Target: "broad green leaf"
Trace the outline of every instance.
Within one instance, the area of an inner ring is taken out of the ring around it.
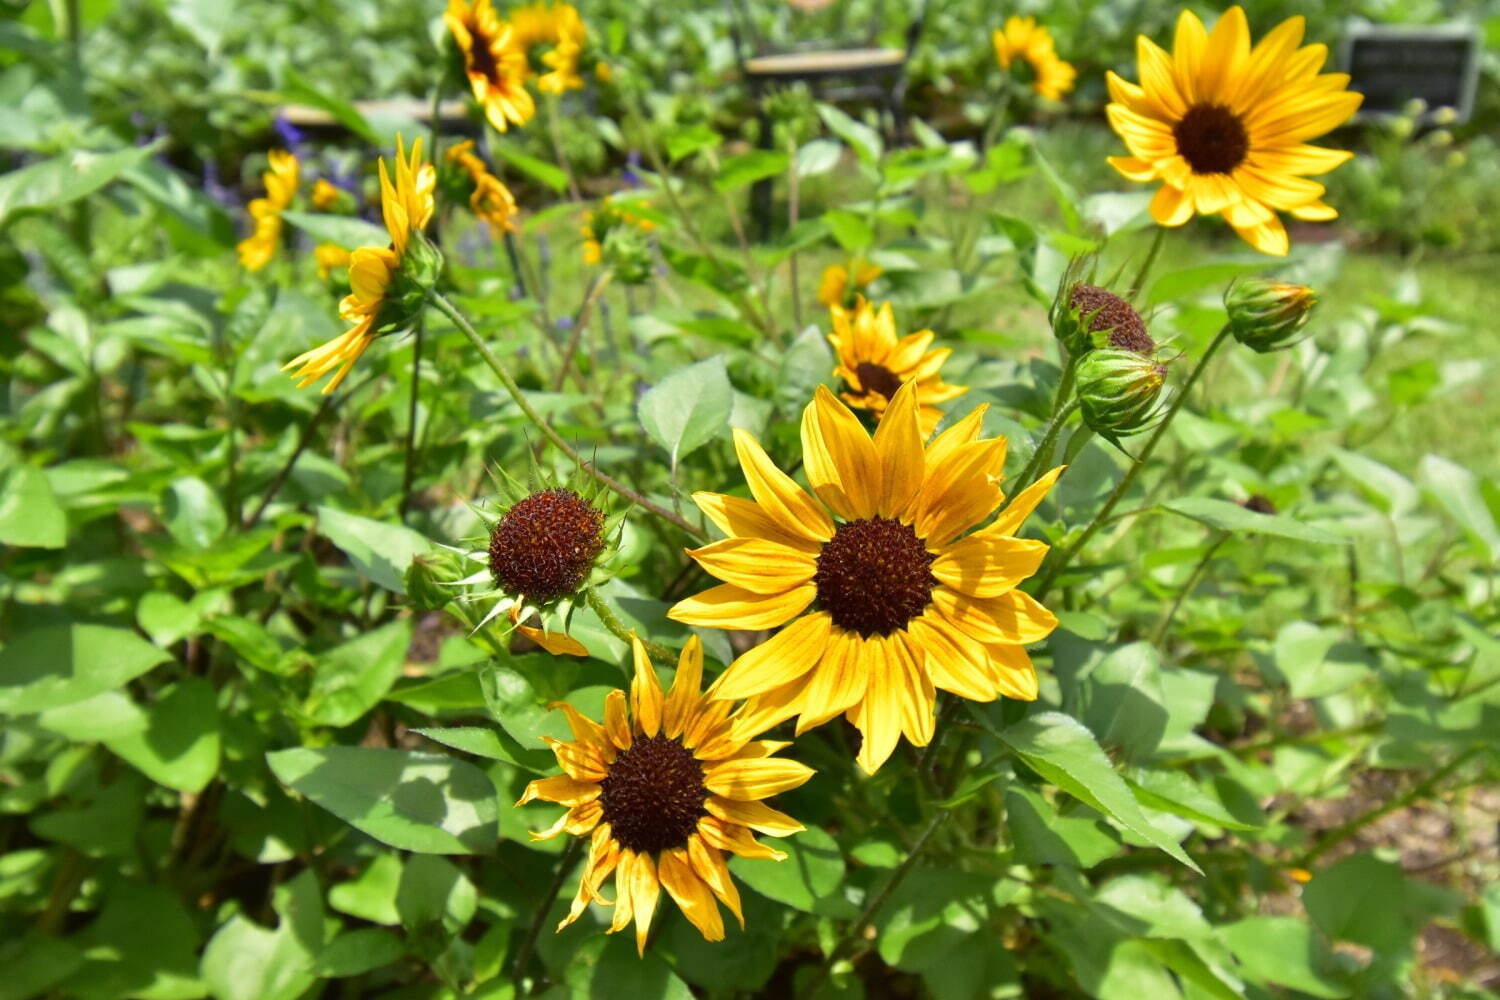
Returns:
[[[1128,774],[1127,781],[1139,801],[1147,807],[1171,813],[1194,821],[1228,829],[1246,831],[1257,830],[1264,823],[1248,823],[1231,813],[1215,795],[1203,789],[1191,775],[1178,770],[1151,770],[1141,769]]]
[[[419,533],[400,525],[385,523],[324,506],[317,509],[319,532],[346,554],[360,571],[378,585],[397,593],[404,593],[404,575],[413,557],[432,551],[432,543]]]
[[[1370,499],[1380,507],[1393,515],[1403,515],[1415,509],[1419,503],[1418,491],[1410,480],[1395,470],[1361,453],[1338,449],[1332,452],[1333,457],[1342,470],[1358,483]]]
[[[732,192],[765,178],[781,175],[787,171],[789,160],[787,152],[768,150],[753,150],[724,160],[713,183],[716,190],[722,193]]]
[[[1148,759],[1164,735],[1168,719],[1162,682],[1160,655],[1148,642],[1137,642],[1108,652],[1090,672],[1083,688],[1082,720],[1104,745],[1119,748],[1129,760]]]
[[[202,678],[187,677],[168,690],[149,711],[147,728],[142,732],[110,740],[107,745],[116,754],[129,762],[157,783],[181,791],[196,794],[202,791],[218,772],[221,741],[216,693],[212,684]]]
[[[1037,792],[1018,782],[1005,789],[1006,824],[1016,860],[1023,864],[1064,865],[1086,870],[1120,851],[1120,841],[1106,825],[1092,817],[1063,816]]]
[[[1259,261],[1236,263],[1222,263],[1206,264],[1166,271],[1152,283],[1146,297],[1147,304],[1185,301],[1210,289],[1219,290],[1237,277],[1258,272],[1265,266]]]
[[[0,1000],[28,1000],[49,995],[51,987],[64,980],[82,964],[84,959],[81,949],[75,944],[34,929],[22,935],[18,934],[0,946],[0,968],[4,968],[5,976],[0,979]]]
[[[843,880],[845,865],[838,843],[819,827],[810,827],[796,835],[767,841],[789,856],[783,860],[732,858],[730,868],[738,878],[761,894],[799,910],[814,912],[822,902],[835,898]]]
[[[1275,668],[1286,681],[1291,694],[1298,698],[1318,698],[1343,691],[1370,675],[1374,666],[1372,654],[1357,645],[1342,641],[1334,631],[1320,628],[1308,622],[1288,622],[1278,630],[1273,649]]]
[[[473,918],[477,908],[478,896],[475,886],[459,868],[445,858],[420,854],[409,859],[404,866],[397,891],[396,905],[402,924],[411,931],[428,924],[439,923],[446,933],[451,935],[460,933]]]
[[[403,941],[387,930],[375,928],[362,928],[341,934],[326,945],[314,962],[313,971],[319,977],[340,978],[358,975],[389,965],[401,959],[407,953]]]
[[[1411,950],[1417,933],[1434,917],[1457,909],[1457,895],[1424,883],[1408,879],[1399,865],[1367,854],[1355,854],[1316,874],[1303,891],[1302,900],[1312,923],[1335,940],[1349,941],[1369,948],[1388,961]]]
[[[1002,730],[998,734],[1032,770],[1071,795],[1112,818],[1201,875],[1201,870],[1175,841],[1149,821],[1125,783],[1087,729],[1075,720],[1058,712],[1040,712]]]
[[[1332,545],[1349,544],[1347,539],[1324,530],[1312,527],[1280,514],[1264,514],[1249,510],[1233,502],[1205,497],[1186,497],[1163,502],[1162,508],[1178,513],[1216,528],[1238,534],[1245,532],[1270,535],[1308,543]]]
[[[496,841],[498,810],[494,786],[483,771],[471,764],[440,755],[390,749],[332,746],[321,748],[296,748],[269,753],[266,758],[278,780],[377,840],[399,849],[422,853],[462,854],[491,852]]]
[[[825,139],[814,139],[798,148],[796,156],[796,167],[799,178],[819,175],[829,172],[837,166],[842,155],[842,148],[838,143]]]
[[[204,985],[199,978],[198,952],[202,938],[194,917],[174,892],[161,886],[120,879],[113,881],[99,917],[69,940],[84,950],[85,961],[60,988],[60,995],[86,1000],[112,1000],[121,996],[146,1000],[190,1000],[204,995]]]
[[[0,544],[8,546],[59,549],[67,543],[68,526],[66,514],[56,498],[45,473],[41,470],[26,464],[16,464],[0,477]]]
[[[677,128],[665,137],[664,143],[670,162],[675,163],[686,157],[703,150],[716,148],[722,143],[723,137],[706,123],[700,122]]]
[[[393,853],[383,852],[376,856],[369,866],[354,879],[334,886],[328,890],[328,905],[340,912],[378,924],[394,926],[400,923],[400,915],[397,909],[396,899],[403,869],[402,859]]]
[[[365,246],[384,247],[390,243],[390,237],[384,227],[355,217],[287,210],[282,213],[282,218],[307,234],[319,243],[329,243],[350,250]]]
[[[503,159],[513,168],[552,189],[554,193],[560,194],[568,188],[567,172],[552,164],[519,151],[512,143],[500,142],[491,147],[494,154]]]
[[[323,915],[316,877],[309,868],[277,891],[275,908],[281,920],[275,930],[268,929],[237,913],[218,929],[203,952],[201,967],[202,978],[214,1000],[295,1000],[317,981],[313,966],[324,947]]]
[[[116,688],[170,659],[169,655],[127,630],[88,624],[47,626],[22,633],[0,650],[0,714],[26,714],[66,705]]]
[[[395,621],[363,634],[333,649],[317,655],[310,691],[303,707],[309,718],[320,724],[339,727],[356,721],[382,699],[401,675],[412,636],[412,623],[410,618]]]
[[[884,148],[879,134],[871,127],[855,120],[845,113],[831,105],[820,102],[817,106],[818,113],[829,130],[842,139],[853,149],[862,162],[872,164],[882,156]]]
[[[1253,982],[1283,986],[1324,1000],[1339,1000],[1350,995],[1348,990],[1324,971],[1328,966],[1313,936],[1313,929],[1305,920],[1294,917],[1251,917],[1217,929],[1217,935],[1240,962],[1242,974]]]
[[[715,357],[674,372],[642,395],[637,410],[642,425],[650,436],[669,453],[671,465],[675,468],[681,458],[718,435],[727,427],[733,404],[733,396],[723,357]]]
[[[284,101],[291,104],[299,104],[324,111],[353,133],[371,144],[379,146],[382,140],[362,114],[348,101],[318,88],[294,69],[288,67],[285,71],[285,81],[281,91]]]
[[[1500,528],[1497,528],[1495,516],[1485,501],[1481,485],[1483,481],[1473,472],[1440,456],[1429,454],[1422,458],[1418,472],[1419,482],[1479,545],[1485,558],[1492,564],[1500,559]]]
[[[199,550],[208,548],[227,530],[228,519],[216,491],[199,477],[187,476],[175,480],[167,489],[162,505],[164,525],[177,543],[187,549]]]
[[[824,213],[823,218],[833,236],[843,249],[851,253],[859,253],[865,251],[874,242],[874,232],[864,219],[851,212],[835,209]]]
[[[475,726],[415,729],[413,731],[443,745],[477,756],[512,763],[537,773],[550,773],[556,769],[556,759],[549,751],[528,749],[520,745],[508,732]]]
[[[99,742],[130,736],[143,732],[150,725],[148,715],[122,690],[109,690],[85,699],[42,712],[37,719],[39,725],[68,739],[78,742]]]
[[[128,169],[147,160],[158,151],[160,143],[101,153],[84,150],[76,150],[58,157],[29,165],[0,176],[0,230],[19,212],[29,210],[39,211],[53,209],[89,195],[117,178]]]

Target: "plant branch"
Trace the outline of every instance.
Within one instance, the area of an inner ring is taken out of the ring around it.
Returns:
[[[527,933],[518,951],[514,972],[517,995],[524,995],[521,985],[542,928],[561,890],[563,884],[577,859],[583,843],[582,838],[572,837],[560,858],[554,878],[538,907]]]

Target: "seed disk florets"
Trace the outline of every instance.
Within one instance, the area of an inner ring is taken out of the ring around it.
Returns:
[[[911,526],[889,518],[875,517],[841,524],[818,556],[814,580],[819,605],[830,614],[834,625],[865,637],[890,634],[923,612],[930,602],[932,589],[938,582],[930,570],[934,557]]]
[[[515,504],[501,519],[491,534],[488,563],[499,588],[539,606],[576,592],[584,582],[603,546],[604,514],[571,490],[559,488],[534,493]]]
[[[1079,284],[1072,289],[1068,305],[1082,317],[1091,317],[1088,328],[1091,333],[1107,332],[1109,347],[1151,355],[1156,346],[1139,314],[1126,300],[1103,288],[1086,284]]]
[[[636,736],[628,749],[619,752],[600,783],[603,820],[610,824],[613,838],[624,848],[650,854],[684,846],[705,812],[704,803],[708,795],[701,764],[679,740],[661,735],[651,738]]]
[[[1216,104],[1201,104],[1191,107],[1172,128],[1179,152],[1197,174],[1228,174],[1243,162],[1249,150],[1249,137],[1239,116],[1227,107]]]

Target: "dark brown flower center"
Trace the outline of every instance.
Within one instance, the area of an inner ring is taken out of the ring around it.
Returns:
[[[868,362],[860,362],[855,369],[855,374],[862,388],[866,392],[876,392],[890,401],[902,385],[901,379],[884,366]]]
[[[522,597],[535,604],[544,604],[578,591],[604,544],[602,534],[604,514],[569,489],[553,489],[532,494],[514,505],[502,518],[492,533],[489,548],[489,564],[498,586],[509,594]]]
[[[708,795],[701,764],[679,740],[660,735],[649,738],[636,736],[630,748],[619,752],[600,784],[603,819],[610,824],[613,838],[624,848],[650,854],[684,846],[705,812],[704,803]]]
[[[492,82],[498,83],[499,68],[491,49],[492,40],[480,26],[477,19],[470,19],[467,26],[471,37],[471,45],[469,55],[470,68]]]
[[[1089,331],[1096,333],[1108,331],[1109,346],[1148,355],[1154,352],[1156,346],[1140,316],[1127,301],[1100,287],[1079,283],[1071,292],[1068,305],[1083,318],[1089,318]]]
[[[1243,162],[1249,149],[1249,138],[1243,123],[1235,113],[1225,106],[1216,104],[1200,104],[1189,108],[1184,116],[1172,127],[1179,151],[1197,174],[1229,173]]]
[[[819,606],[828,611],[835,625],[864,637],[889,635],[906,624],[928,606],[936,579],[930,570],[934,558],[912,527],[892,519],[876,517],[841,524],[819,554],[814,579]]]

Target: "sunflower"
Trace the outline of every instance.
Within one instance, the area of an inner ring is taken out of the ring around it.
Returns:
[[[1032,89],[1038,96],[1052,100],[1059,100],[1074,87],[1077,69],[1057,55],[1052,36],[1046,27],[1037,24],[1034,17],[1010,16],[1003,29],[995,30],[992,38],[997,60],[1004,69],[1010,70],[1014,62],[1019,60],[1027,64],[1032,72]]]
[[[268,170],[261,174],[267,196],[254,199],[248,204],[248,211],[253,222],[253,232],[238,244],[236,249],[242,266],[251,271],[259,271],[269,263],[281,238],[282,228],[281,213],[293,202],[299,182],[300,168],[295,155],[288,151],[277,149],[268,154]]]
[[[864,735],[857,762],[871,774],[888,758],[903,732],[914,745],[926,745],[933,735],[935,687],[984,703],[1000,695],[1028,701],[1037,697],[1037,677],[1023,645],[1045,638],[1056,625],[1056,617],[1015,586],[1035,572],[1049,546],[1012,536],[1049,490],[1060,468],[1017,495],[992,524],[971,533],[1004,499],[997,482],[1006,458],[1005,438],[980,439],[983,405],[925,445],[918,418],[918,386],[910,381],[896,393],[872,439],[848,408],[823,386],[803,413],[801,432],[804,464],[817,501],[774,465],[752,435],[735,429],[736,449],[754,501],[707,493],[694,494],[700,509],[730,537],[689,552],[700,565],[724,583],[674,605],[668,617],[691,625],[747,630],[782,628],[774,637],[739,657],[713,686],[712,698],[749,700],[738,717],[744,730],[757,732],[797,714],[799,734],[843,713]]]
[[[525,49],[517,44],[513,27],[498,17],[491,0],[477,0],[471,5],[465,0],[450,0],[444,19],[463,56],[466,73],[476,100],[484,110],[488,121],[497,131],[506,132],[510,124],[523,125],[535,115],[535,103],[524,83],[529,73]]]
[[[468,174],[474,186],[469,201],[471,209],[476,217],[487,223],[495,236],[518,230],[515,220],[518,210],[516,200],[506,185],[490,172],[483,160],[473,152],[475,145],[474,140],[465,140],[449,149],[445,155],[449,161],[455,163]]]
[[[727,703],[701,697],[702,649],[696,636],[683,649],[670,692],[665,696],[640,640],[633,639],[635,674],[630,686],[628,713],[624,691],[612,691],[606,699],[602,726],[563,703],[553,705],[566,713],[573,741],[549,740],[564,775],[531,781],[517,805],[540,799],[570,807],[552,827],[532,836],[540,841],[564,831],[591,840],[589,853],[571,910],[558,926],[559,932],[578,918],[592,901],[615,907],[610,933],[635,923],[638,951],[643,952],[653,912],[663,887],[708,941],[722,940],[725,931],[715,898],[744,923],[738,895],[723,854],[780,860],[786,855],[756,841],[753,831],[779,837],[802,831],[803,825],[760,800],[800,786],[815,772],[804,764],[771,756],[786,743],[754,740],[738,735]],[[599,889],[612,872],[615,876],[615,900],[602,899]]]
[[[432,165],[421,162],[421,139],[415,140],[408,160],[399,136],[394,184],[388,174],[383,158],[379,165],[383,217],[392,241],[390,247],[359,247],[350,253],[348,262],[351,293],[340,302],[340,316],[352,326],[342,334],[283,365],[283,370],[294,368],[299,387],[305,387],[337,367],[338,371],[322,391],[329,394],[339,385],[375,337],[382,322],[380,314],[407,250],[412,230],[425,228],[433,213],[436,176]]]
[[[555,632],[538,625],[528,625],[521,620],[521,605],[512,605],[508,613],[513,629],[552,655],[589,656],[589,651],[582,643],[563,632]],[[539,616],[533,615],[533,619],[540,621]]]
[[[343,196],[341,189],[325,178],[318,178],[314,184],[311,200],[311,204],[316,211],[325,212],[337,205]]]
[[[916,382],[921,432],[925,437],[931,434],[943,416],[936,404],[948,402],[968,391],[967,387],[943,384],[939,370],[951,353],[951,348],[929,349],[935,335],[928,329],[898,338],[891,304],[887,303],[877,309],[860,296],[853,311],[836,304],[829,307],[834,331],[828,338],[838,357],[833,373],[844,382],[842,397],[852,408],[869,410],[878,420],[899,388],[907,382]]]
[[[879,266],[866,262],[856,262],[848,269],[838,264],[830,265],[823,271],[820,279],[818,295],[819,302],[826,306],[843,305],[848,302],[848,295],[862,291],[883,272]],[[852,290],[849,286],[849,275],[852,270],[855,276]]]
[[[1299,219],[1318,221],[1336,218],[1337,212],[1321,200],[1326,188],[1306,176],[1326,173],[1349,159],[1352,153],[1306,144],[1349,119],[1364,98],[1347,89],[1348,74],[1319,72],[1328,57],[1326,45],[1301,46],[1306,20],[1298,15],[1285,20],[1252,49],[1244,10],[1237,6],[1223,13],[1210,35],[1194,13],[1183,11],[1178,18],[1173,53],[1169,55],[1145,37],[1138,37],[1139,86],[1109,72],[1109,120],[1132,154],[1108,160],[1126,178],[1140,182],[1164,181],[1150,204],[1152,217],[1163,226],[1181,226],[1195,214],[1221,214],[1243,239],[1265,254],[1284,256],[1290,244],[1277,210]]]

